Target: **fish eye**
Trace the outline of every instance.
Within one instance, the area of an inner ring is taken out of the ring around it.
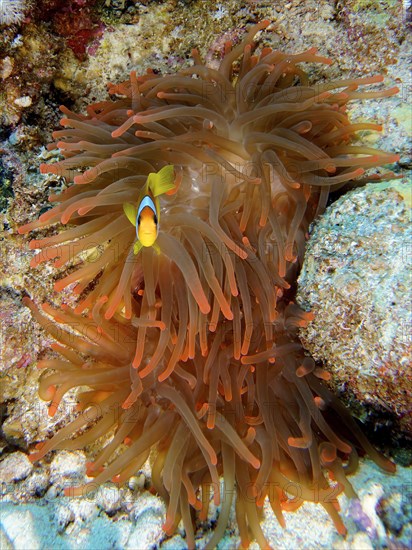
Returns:
[[[137,219],[137,225],[139,226],[141,222],[141,216],[139,215]]]
[[[158,222],[158,219],[155,213],[154,216],[154,222],[157,226]]]

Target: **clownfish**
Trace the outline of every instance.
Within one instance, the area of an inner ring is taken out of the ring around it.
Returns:
[[[155,242],[157,238],[159,230],[160,207],[158,197],[162,194],[169,192],[175,188],[174,178],[174,165],[166,165],[158,173],[149,173],[147,180],[138,198],[137,206],[130,203],[124,203],[123,208],[124,212],[128,219],[136,228],[136,232],[137,240],[134,245],[134,254],[137,255],[142,247],[154,247],[157,253],[159,253],[159,248]]]

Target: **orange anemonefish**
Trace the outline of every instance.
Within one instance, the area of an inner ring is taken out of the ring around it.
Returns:
[[[153,246],[159,254],[159,249],[155,242],[157,238],[159,230],[159,225],[160,209],[158,196],[168,192],[175,188],[174,177],[174,165],[166,165],[158,173],[149,173],[147,180],[139,196],[138,201],[136,206],[130,203],[123,203],[123,209],[125,214],[129,220],[136,228],[137,240],[134,245],[134,254],[138,254],[142,247],[149,247]]]

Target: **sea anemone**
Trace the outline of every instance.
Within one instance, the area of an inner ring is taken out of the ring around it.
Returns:
[[[254,538],[263,549],[269,547],[259,523],[261,509],[267,496],[280,525],[285,526],[283,511],[295,510],[305,501],[320,503],[330,515],[339,533],[344,534],[346,530],[339,516],[337,496],[343,492],[349,497],[357,496],[346,476],[356,470],[358,463],[357,448],[369,454],[377,464],[392,473],[395,465],[375,451],[345,408],[321,381],[328,375],[306,356],[295,335],[298,326],[306,322],[295,306],[282,314],[283,322],[276,326],[276,353],[271,354],[275,361],[256,359],[257,366],[233,359],[233,342],[215,346],[225,340],[220,325],[212,346],[216,351],[205,358],[199,352],[191,359],[182,359],[166,381],[158,381],[154,372],[142,377],[131,365],[138,331],[130,322],[117,315],[100,325],[67,309],[59,311],[45,304],[43,308],[49,317],[41,313],[27,297],[25,303],[38,321],[57,341],[51,348],[62,357],[38,361],[38,367],[46,370],[40,381],[39,396],[50,403],[49,414],[54,415],[64,394],[74,387],[90,387],[77,395],[79,415],[45,443],[40,443],[30,458],[34,463],[54,449],[79,449],[114,430],[114,435],[87,469],[87,475],[94,478],[84,486],[65,488],[65,496],[84,496],[94,492],[99,485],[109,480],[121,484],[133,475],[156,450],[152,464],[152,486],[168,505],[164,527],[167,534],[173,534],[182,518],[189,548],[195,548],[195,536],[191,511],[196,511],[200,520],[206,520],[211,498],[221,509],[216,529],[206,548],[214,548],[224,533],[235,493],[236,497],[236,515],[243,548]],[[163,268],[160,278],[164,285],[171,275]],[[147,336],[148,355],[153,354],[152,338]],[[133,309],[138,313],[139,305],[133,300]],[[219,486],[221,475],[225,486]]]
[[[65,160],[41,167],[40,171],[64,176],[70,187],[49,199],[59,204],[19,230],[24,233],[60,222],[73,227],[29,243],[37,252],[31,265],[53,258],[59,268],[81,258],[71,272],[56,282],[56,291],[75,283],[74,291],[83,296],[74,311],[43,307],[57,325],[51,325],[30,300],[26,300],[35,317],[60,343],[52,347],[64,358],[43,360],[40,366],[53,370],[40,379],[40,397],[50,401],[53,415],[64,393],[73,387],[89,386],[79,397],[80,410],[96,410],[95,415],[80,415],[31,456],[36,461],[52,449],[81,447],[114,429],[115,434],[88,470],[98,484],[114,477],[123,482],[145,462],[152,448],[158,449],[152,468],[153,487],[168,503],[165,531],[172,534],[182,517],[189,547],[195,547],[192,512],[206,519],[210,496],[222,506],[216,531],[207,547],[214,547],[225,531],[234,492],[239,530],[243,546],[255,538],[262,548],[268,546],[259,523],[259,512],[267,495],[279,523],[284,524],[282,510],[294,510],[304,501],[317,501],[328,511],[340,533],[344,532],[333,494],[355,495],[345,476],[357,467],[357,448],[367,452],[382,468],[393,472],[394,466],[371,447],[355,423],[322,382],[329,375],[305,355],[296,331],[312,319],[291,301],[309,224],[324,208],[330,192],[363,175],[368,168],[397,161],[397,156],[351,142],[360,130],[380,130],[378,124],[349,122],[346,111],[349,100],[390,96],[398,90],[359,91],[360,86],[381,82],[381,76],[310,85],[300,63],[331,63],[312,49],[300,54],[287,54],[266,48],[254,56],[254,35],[269,24],[265,21],[252,27],[242,42],[234,47],[228,42],[219,69],[210,69],[194,50],[194,65],[166,77],[150,71],[140,78],[132,71],[129,81],[108,87],[114,99],[89,106],[86,115],[75,114],[63,107],[62,129],[53,134]],[[134,255],[135,230],[123,212],[123,203],[135,203],[149,174],[169,164],[175,167],[176,193],[161,197],[161,222],[157,242],[160,252],[148,247]],[[223,476],[225,498],[221,500],[220,477]],[[85,488],[81,487],[68,492],[79,496]],[[119,456],[117,452],[124,441],[127,447]],[[60,322],[71,330],[57,329]]]

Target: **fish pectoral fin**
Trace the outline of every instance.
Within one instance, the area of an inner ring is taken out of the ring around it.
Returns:
[[[126,216],[132,225],[136,226],[137,208],[137,207],[130,203],[124,203],[123,206],[123,210]]]
[[[134,244],[134,249],[133,247],[134,255],[137,255],[140,251],[142,247],[142,245],[140,241],[136,241]]]
[[[155,173],[150,173],[148,177],[148,185],[152,191],[154,198],[169,191],[175,188],[175,181],[174,165],[165,165],[159,172]]]

